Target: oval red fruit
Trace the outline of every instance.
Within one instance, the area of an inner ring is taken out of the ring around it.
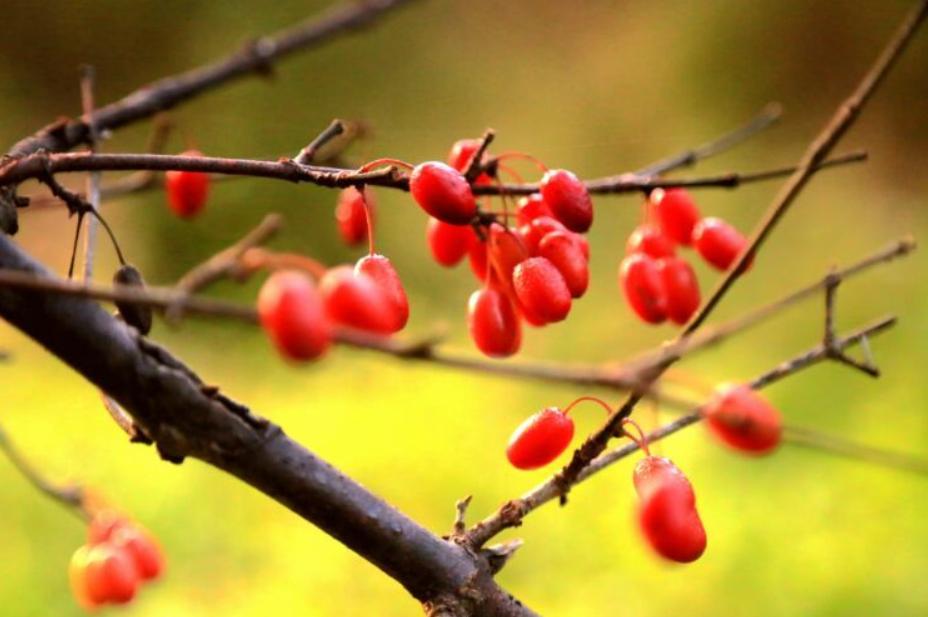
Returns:
[[[664,234],[677,243],[688,246],[692,243],[693,230],[700,218],[699,210],[688,193],[684,190],[679,188],[671,188],[667,189],[654,189],[649,196],[661,228]]]
[[[494,286],[475,291],[470,297],[468,307],[468,327],[472,339],[480,351],[491,357],[504,357],[512,355],[518,351],[521,343],[521,327],[518,316],[509,298]]]
[[[353,246],[368,240],[367,217],[365,206],[365,198],[370,211],[370,217],[373,222],[375,215],[375,204],[372,192],[365,190],[364,196],[356,187],[347,187],[340,192],[335,211],[335,216],[339,232],[345,244]]]
[[[552,262],[543,257],[532,257],[518,264],[513,272],[513,287],[520,304],[534,315],[548,323],[562,321],[568,314],[571,307],[571,293],[564,278]]]
[[[417,203],[429,214],[435,218],[451,224],[466,224],[473,219],[477,211],[477,205],[469,184],[461,173],[452,167],[440,162],[426,162],[418,165],[411,172],[409,182],[410,192]]]
[[[468,251],[469,263],[471,269],[475,277],[482,282],[486,281],[488,270],[488,246],[486,241],[482,241],[478,239],[472,245]]]
[[[172,170],[165,173],[166,192],[170,209],[177,215],[183,218],[191,218],[198,214],[205,206],[209,191],[210,179],[208,174],[201,172]],[[199,157],[203,154],[196,150],[189,150],[181,153],[181,156]]]
[[[767,454],[776,449],[782,438],[782,417],[778,410],[755,391],[746,385],[725,384],[719,388],[703,411],[708,428],[725,443],[737,450],[753,454]]]
[[[626,246],[626,254],[641,253],[657,259],[675,255],[675,243],[662,232],[658,227],[648,224],[637,226],[629,237]]]
[[[519,235],[497,223],[492,223],[489,228],[489,238],[488,242],[490,263],[508,291],[512,283],[513,272],[516,266],[527,258],[529,254]]]
[[[85,573],[88,595],[91,600],[98,603],[107,603],[124,604],[130,602],[134,597],[139,584],[139,575],[131,558],[126,552],[107,543],[103,543],[91,547],[87,555],[87,562]]]
[[[388,258],[379,254],[372,254],[364,257],[358,261],[355,267],[356,275],[369,277],[380,289],[384,297],[384,304],[391,321],[389,332],[394,333],[399,331],[406,325],[409,315],[409,305],[407,296],[401,280],[397,272]]]
[[[315,359],[325,354],[331,342],[331,328],[320,296],[312,280],[302,272],[293,270],[282,270],[273,273],[263,285],[258,295],[257,308],[260,323],[281,354],[292,360],[308,360]]]
[[[555,218],[547,216],[540,216],[519,228],[519,234],[529,255],[537,255],[539,244],[545,236],[552,232],[566,230],[565,226]]]
[[[656,552],[667,559],[683,563],[693,562],[702,555],[706,546],[706,534],[695,505],[695,495],[691,485],[683,473],[667,458],[647,456],[636,465],[633,477],[640,501],[638,514],[640,527],[646,539]]]
[[[540,183],[540,192],[542,197],[559,221],[572,231],[580,233],[585,232],[590,228],[593,220],[593,208],[592,201],[586,187],[572,172],[565,170],[549,170],[543,177]]]
[[[459,263],[477,240],[476,236],[472,228],[466,225],[452,225],[431,217],[427,225],[426,235],[429,248],[432,255],[436,262],[446,267],[452,267]]]
[[[667,257],[657,261],[657,268],[661,281],[664,293],[666,315],[672,321],[678,324],[685,324],[699,308],[700,302],[700,292],[697,278],[690,264],[682,258],[674,257]]]
[[[113,547],[123,550],[132,560],[140,577],[144,580],[156,579],[164,569],[164,558],[161,550],[156,541],[148,534],[137,528],[126,527],[118,530],[113,534],[110,543]]]
[[[88,526],[87,533],[87,542],[92,545],[107,541],[117,530],[126,527],[131,527],[133,524],[126,516],[113,510],[101,510],[95,513]]]
[[[536,469],[553,461],[568,447],[574,434],[574,422],[569,416],[556,407],[548,407],[526,419],[514,432],[510,438],[506,451],[507,458],[514,467],[524,470]]]
[[[379,285],[366,275],[357,275],[351,266],[343,265],[328,270],[319,283],[319,289],[326,315],[335,323],[375,333],[386,334],[393,332],[396,322],[395,317],[384,294]]]
[[[548,233],[540,243],[538,252],[540,256],[547,259],[556,267],[563,277],[573,298],[580,298],[588,288],[589,280],[589,266],[581,245],[577,239],[581,236],[565,230]]]
[[[621,261],[619,272],[619,283],[629,305],[638,316],[645,322],[655,324],[663,322],[666,318],[666,300],[661,277],[658,271],[656,260],[644,254],[637,253],[628,256]]]
[[[517,224],[521,226],[525,225],[538,218],[544,216],[553,218],[554,215],[551,209],[544,200],[540,194],[537,193],[521,198],[518,203],[517,214]]]
[[[723,271],[729,269],[747,245],[747,240],[738,230],[723,220],[715,217],[708,217],[701,220],[694,229],[693,236],[693,242],[696,249],[706,262],[718,269]]]

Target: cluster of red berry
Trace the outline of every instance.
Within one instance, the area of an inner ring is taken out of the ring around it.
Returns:
[[[645,538],[656,552],[667,559],[679,562],[690,562],[700,557],[706,547],[706,534],[698,515],[693,488],[683,473],[668,459],[650,455],[644,436],[637,438],[626,432],[647,455],[635,468],[633,479],[639,498],[639,522]],[[748,386],[726,384],[718,387],[702,412],[709,430],[729,446],[740,452],[756,455],[772,452],[779,444],[782,433],[782,420],[779,411]],[[526,470],[540,468],[552,462],[568,448],[574,436],[574,423],[568,412],[579,403],[587,400],[602,405],[608,414],[613,411],[607,403],[595,397],[585,396],[575,400],[563,410],[556,407],[549,407],[528,417],[513,433],[506,449],[506,457],[515,468]]]
[[[72,557],[69,569],[70,580],[73,594],[81,606],[89,610],[108,604],[124,604],[130,602],[135,596],[139,586],[160,576],[164,569],[164,558],[159,546],[146,530],[126,517],[110,511],[101,511],[94,516],[88,527],[87,543],[79,548]]]
[[[698,280],[690,264],[676,253],[677,245],[694,247],[707,263],[720,270],[727,270],[736,260],[747,244],[743,235],[724,220],[714,217],[701,218],[699,209],[685,189],[652,190],[645,207],[645,221],[631,233],[626,246],[626,255],[619,267],[619,282],[629,306],[645,323],[658,324],[668,319],[677,324],[685,324],[700,306],[700,298]]]
[[[585,294],[589,280],[589,245],[582,234],[592,225],[593,205],[585,186],[572,172],[564,170],[546,170],[539,184],[539,193],[521,199],[515,212],[515,225],[510,226],[508,210],[493,218],[480,217],[477,202],[464,175],[480,146],[478,140],[460,140],[450,149],[449,164],[428,161],[415,167],[410,176],[410,192],[419,205],[430,215],[426,230],[427,241],[435,262],[451,268],[468,255],[472,272],[484,286],[472,294],[468,303],[468,331],[479,350],[492,357],[505,357],[517,352],[521,344],[521,320],[538,327],[565,320],[574,300]],[[492,165],[496,170],[507,157],[526,157],[518,152],[496,156]],[[492,183],[494,178],[484,172],[475,181],[476,185]]]

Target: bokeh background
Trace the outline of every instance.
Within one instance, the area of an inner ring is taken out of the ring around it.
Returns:
[[[722,133],[775,99],[787,109],[781,126],[687,174],[757,169],[791,163],[869,64],[910,2],[779,0],[516,2],[422,0],[389,17],[379,27],[283,61],[272,80],[245,79],[176,109],[172,152],[191,141],[210,154],[270,158],[295,153],[335,116],[370,122],[372,136],[349,152],[354,157],[443,158],[453,140],[496,128],[499,148],[522,150],[587,177],[627,170]],[[723,450],[696,426],[660,446],[692,477],[711,542],[704,558],[689,567],[669,566],[651,555],[636,533],[629,461],[576,490],[567,509],[547,505],[509,536],[527,543],[498,579],[503,585],[545,615],[923,615],[928,613],[928,479],[789,447],[763,460],[748,460]],[[14,355],[3,367],[2,423],[36,464],[52,476],[93,486],[157,533],[170,557],[170,574],[122,612],[136,616],[413,615],[420,610],[397,583],[263,495],[193,460],[177,467],[160,462],[151,448],[128,444],[103,411],[95,388],[8,326],[1,326],[0,346]],[[285,426],[289,433],[427,526],[442,533],[450,526],[454,500],[473,493],[472,516],[480,516],[539,481],[551,470],[518,473],[505,464],[502,451],[513,426],[543,405],[564,405],[585,390],[458,373],[341,349],[314,366],[292,367],[280,361],[257,329],[233,323],[191,319],[176,330],[157,322],[153,335],[224,390]],[[7,0],[0,49],[0,142],[9,144],[57,116],[79,113],[77,68],[83,62],[98,68],[98,99],[111,101],[144,82],[208,61],[246,41],[315,14],[327,1],[227,2],[156,0],[66,2]],[[922,33],[842,146],[870,150],[871,162],[819,175],[769,242],[753,269],[717,311],[718,321],[818,277],[833,263],[845,263],[908,233],[922,238],[928,230],[928,33]],[[839,324],[846,329],[889,311],[899,313],[901,325],[872,343],[886,376],[875,382],[837,365],[822,365],[770,388],[769,396],[792,423],[928,457],[928,399],[923,372],[928,356],[924,254],[859,277],[841,288]],[[244,233],[269,211],[283,212],[288,225],[274,246],[306,252],[332,264],[360,255],[338,244],[333,221],[334,192],[279,182],[244,180],[217,185],[206,212],[193,223],[171,217],[158,190],[108,203],[104,209],[130,257],[153,283],[169,284],[187,268]],[[85,533],[79,522],[36,492],[0,458],[0,605],[5,615],[80,615],[68,591],[66,564]],[[616,271],[627,236],[639,216],[638,196],[597,199],[592,288],[564,324],[527,334],[522,357],[591,362],[616,361],[673,335],[669,327],[649,328],[632,319],[616,288]],[[475,285],[465,268],[448,272],[431,263],[423,239],[424,216],[406,195],[381,190],[378,247],[398,265],[412,300],[411,336],[446,326],[450,344],[470,351],[464,320],[466,298]],[[694,384],[747,379],[817,342],[821,332],[821,301],[809,301],[762,327],[679,365]],[[62,207],[22,213],[19,243],[59,271],[65,270],[72,227]],[[702,209],[750,229],[778,187],[767,184],[697,193]],[[112,152],[143,149],[150,127],[144,123],[118,132],[105,147]],[[259,283],[219,286],[215,295],[252,302]],[[115,265],[111,250],[101,243],[97,278],[107,282]],[[579,431],[589,431],[601,418],[593,408],[578,409]],[[704,289],[718,276],[699,267]]]

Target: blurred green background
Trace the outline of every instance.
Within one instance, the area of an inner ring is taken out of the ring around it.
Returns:
[[[370,30],[284,61],[270,80],[246,79],[176,109],[172,151],[190,139],[210,154],[269,158],[294,154],[335,116],[369,121],[374,135],[351,150],[353,157],[443,158],[453,140],[496,128],[499,149],[520,149],[587,177],[628,170],[739,125],[771,99],[784,103],[787,114],[779,127],[687,174],[789,165],[861,75],[910,3],[796,0],[512,2],[419,1]],[[505,587],[545,615],[923,615],[928,613],[928,480],[786,446],[774,457],[750,461],[723,450],[696,426],[660,446],[691,476],[711,542],[703,560],[682,568],[659,562],[637,537],[629,461],[576,490],[567,509],[547,505],[512,534],[527,543],[498,579]],[[152,449],[128,444],[103,411],[95,388],[6,325],[0,343],[15,355],[5,366],[1,421],[36,464],[53,476],[94,486],[158,534],[170,558],[169,575],[122,612],[138,616],[411,615],[420,610],[399,585],[322,533],[261,494],[193,460],[177,467],[160,462]],[[257,329],[227,322],[191,320],[174,330],[159,322],[152,335],[229,393],[281,424],[297,439],[438,533],[449,529],[454,500],[473,492],[472,516],[481,516],[549,474],[517,472],[504,463],[503,448],[513,427],[541,406],[565,404],[586,391],[401,364],[368,354],[339,349],[318,365],[292,368],[278,359]],[[86,62],[98,68],[98,100],[112,101],[140,84],[215,58],[254,36],[283,27],[323,9],[325,2],[6,1],[0,48],[0,142],[9,144],[55,117],[79,113],[77,66]],[[818,277],[833,263],[846,263],[905,234],[925,235],[928,188],[928,32],[922,33],[842,146],[870,150],[871,162],[819,175],[715,316],[718,321]],[[839,323],[845,329],[892,310],[902,323],[872,344],[886,376],[874,382],[837,365],[821,365],[771,388],[768,395],[793,423],[928,457],[928,396],[921,373],[928,357],[924,253],[856,279],[841,288]],[[206,212],[192,224],[170,216],[158,191],[106,204],[105,211],[129,256],[153,283],[168,284],[198,261],[241,235],[270,210],[284,213],[288,225],[274,246],[303,251],[332,264],[358,257],[335,240],[331,191],[279,182],[246,180],[217,185]],[[81,524],[36,492],[0,458],[0,605],[5,615],[80,615],[68,591],[66,566],[84,534]],[[639,213],[638,196],[599,198],[593,233],[592,289],[564,324],[527,334],[522,357],[607,363],[671,337],[670,327],[649,328],[632,319],[616,288],[616,267]],[[411,336],[445,323],[454,347],[470,349],[464,322],[465,300],[475,285],[465,268],[446,272],[430,262],[422,237],[425,218],[407,195],[382,191],[378,247],[397,264],[412,300]],[[821,301],[809,301],[763,327],[680,365],[691,379],[708,383],[747,379],[817,342],[821,332]],[[22,213],[19,242],[50,266],[65,270],[72,228],[62,207]],[[733,191],[704,189],[697,198],[704,212],[724,216],[745,230],[754,224],[778,186],[770,182]],[[143,124],[119,131],[105,147],[111,152],[143,149],[150,127]],[[260,282],[224,286],[214,293],[250,303]],[[115,263],[111,250],[101,243],[98,279],[108,281]],[[589,431],[601,418],[593,408],[579,408],[579,431]],[[707,290],[718,276],[700,266],[700,281]]]

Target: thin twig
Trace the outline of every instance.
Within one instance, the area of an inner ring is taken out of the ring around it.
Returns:
[[[82,69],[82,75],[80,80],[82,109],[85,116],[92,119],[94,107],[95,72],[93,66],[85,65]],[[84,247],[84,269],[83,276],[84,280],[91,280],[93,275],[94,262],[97,232],[97,222],[96,217],[92,216],[88,219]],[[87,184],[87,200],[90,206],[95,212],[100,210],[100,172],[91,172],[88,177]],[[89,124],[89,146],[90,152],[95,152],[99,139],[99,133],[95,124],[92,120]],[[78,228],[81,223],[82,217],[77,220]]]
[[[794,446],[822,452],[831,455],[839,456],[872,464],[928,476],[928,460],[910,455],[853,441],[804,427],[786,426],[784,430],[784,442]]]
[[[316,137],[293,158],[294,162],[300,165],[308,165],[313,163],[319,150],[333,139],[345,132],[345,125],[341,120],[335,119]]]

